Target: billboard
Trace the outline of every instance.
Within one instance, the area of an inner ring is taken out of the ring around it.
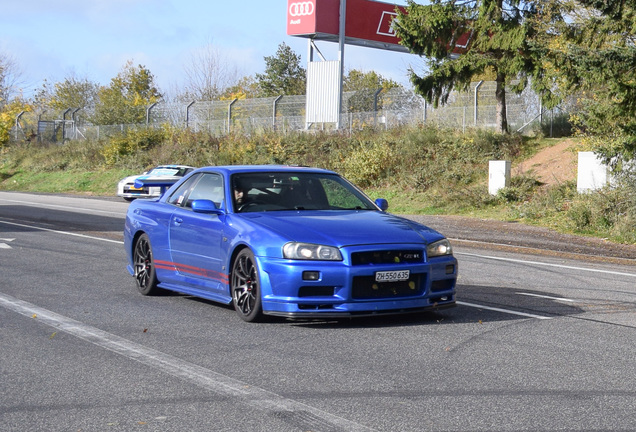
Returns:
[[[346,44],[365,46],[403,52],[409,51],[399,44],[399,40],[392,29],[392,20],[397,16],[396,7],[404,11],[404,7],[373,0],[347,0],[346,5],[345,40]],[[305,37],[319,40],[337,42],[339,34],[339,20],[340,0],[288,0],[287,13],[287,35]]]

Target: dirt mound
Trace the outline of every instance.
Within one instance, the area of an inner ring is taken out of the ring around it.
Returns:
[[[525,174],[533,177],[547,185],[559,184],[568,181],[576,181],[577,173],[578,154],[575,149],[577,143],[569,138],[555,145],[542,150],[529,159],[512,166],[512,176],[519,176]]]

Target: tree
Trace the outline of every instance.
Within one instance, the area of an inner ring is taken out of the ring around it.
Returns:
[[[349,111],[354,112],[368,112],[373,110],[374,106],[374,98],[377,91],[382,89],[382,92],[378,95],[380,99],[383,93],[394,88],[401,88],[401,85],[394,81],[386,78],[378,74],[374,71],[364,72],[352,68],[343,79],[343,91],[348,92],[355,92],[347,101]]]
[[[21,73],[16,62],[10,56],[0,52],[0,148],[9,142],[11,130],[16,123],[16,119],[21,112],[25,112],[32,111],[32,107],[25,101],[20,93]]]
[[[260,94],[260,90],[258,84],[255,80],[253,76],[245,76],[238,80],[236,84],[227,88],[226,89],[221,97],[222,100],[232,100],[236,98],[240,99],[249,98],[258,98]]]
[[[239,74],[236,66],[231,63],[228,59],[224,58],[218,50],[210,42],[200,49],[195,51],[190,61],[184,69],[186,79],[187,79],[184,98],[188,99],[204,101],[209,101],[217,99],[230,87],[235,86],[238,81]]]
[[[99,89],[99,85],[85,78],[79,78],[74,75],[70,75],[61,82],[54,83],[52,86],[45,80],[41,88],[36,92],[34,97],[36,105],[46,108],[56,110],[65,110],[70,108],[79,109],[91,109],[96,102]]]
[[[420,5],[409,0],[405,13],[399,12],[394,27],[401,43],[415,53],[426,57],[428,61],[428,73],[421,76],[411,70],[411,79],[417,91],[421,93],[427,101],[435,106],[446,103],[452,90],[466,91],[476,76],[492,72],[496,81],[497,127],[502,133],[508,130],[506,107],[506,87],[519,94],[527,85],[529,77],[534,77],[533,86],[545,99],[546,103],[554,103],[549,86],[546,82],[540,56],[541,48],[532,45],[537,35],[532,17],[537,14],[539,0],[523,2],[519,0],[448,0],[434,0],[428,5]],[[512,80],[520,80],[514,86]]]
[[[150,71],[141,65],[135,67],[129,60],[119,74],[111,80],[110,86],[100,88],[98,92],[98,98],[91,121],[95,124],[105,125],[114,124],[136,124],[145,122],[146,109],[149,105],[158,101],[162,96],[154,83],[154,77]]]
[[[17,97],[20,91],[19,87],[21,83],[21,72],[17,64],[13,58],[7,54],[0,52],[0,107],[11,102],[11,100]]]
[[[295,53],[291,48],[282,42],[274,56],[268,56],[264,57],[266,67],[263,74],[256,74],[255,77],[260,90],[261,96],[265,97],[283,95],[300,95],[305,93],[306,87],[306,70],[300,65],[301,61],[301,57]]]
[[[598,154],[604,157],[606,162],[618,164],[622,161],[636,159],[636,76],[636,5],[632,2],[612,0],[579,0],[580,7],[577,14],[570,18],[561,44],[554,46],[549,52],[551,60],[558,67],[563,79],[564,87],[571,93],[577,92],[581,95],[582,109],[574,115],[575,124],[593,145]]]

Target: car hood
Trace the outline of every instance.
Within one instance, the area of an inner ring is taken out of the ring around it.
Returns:
[[[239,215],[247,222],[256,225],[274,232],[288,241],[295,241],[319,244],[324,244],[339,247],[382,243],[386,244],[395,243],[430,243],[445,237],[441,234],[425,226],[394,215],[377,211],[300,211],[288,212],[279,212],[248,213]]]
[[[171,181],[177,181],[181,179],[181,176],[160,176],[154,175],[143,174],[139,175],[135,175],[124,178],[119,182],[134,183],[136,179],[145,180],[149,180],[164,181],[162,180]]]
[[[120,183],[124,183],[122,182],[129,183],[134,183],[135,179],[139,178],[141,176],[139,175],[132,175],[134,176],[129,176],[121,180],[120,179]]]

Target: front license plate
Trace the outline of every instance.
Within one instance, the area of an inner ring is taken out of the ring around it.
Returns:
[[[410,270],[402,270],[400,271],[383,271],[375,273],[375,282],[392,282],[408,280],[410,276]]]

